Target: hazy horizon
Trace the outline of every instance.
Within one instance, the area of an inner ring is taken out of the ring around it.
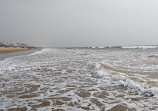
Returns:
[[[100,0],[51,0],[45,0],[47,1],[39,0],[0,0],[0,41],[11,42],[20,42],[36,46],[47,47],[79,47],[102,46],[110,46],[133,45],[158,45],[158,35],[157,31],[158,27],[158,6],[157,8],[158,1],[156,0],[149,1],[149,0]]]

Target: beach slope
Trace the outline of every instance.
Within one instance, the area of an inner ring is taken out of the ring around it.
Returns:
[[[0,54],[9,53],[17,51],[27,50],[27,48],[14,47],[0,47]]]

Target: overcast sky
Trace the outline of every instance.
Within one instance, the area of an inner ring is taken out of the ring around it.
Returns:
[[[27,43],[32,45],[45,46],[59,47],[80,46],[94,46],[129,45],[145,45],[149,44],[158,45],[158,0],[0,0],[0,41],[15,42],[22,42]]]

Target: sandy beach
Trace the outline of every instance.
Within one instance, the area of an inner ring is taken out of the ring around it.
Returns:
[[[0,47],[0,54],[9,53],[17,51],[27,50],[27,48],[21,48],[17,47],[19,48],[14,47],[10,47],[4,48],[5,47]]]

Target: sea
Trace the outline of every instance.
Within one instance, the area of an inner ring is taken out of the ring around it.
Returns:
[[[158,111],[158,46],[122,46],[120,47],[104,47],[70,48],[45,48],[39,51],[32,52],[31,54],[20,55],[6,58],[0,61],[0,111],[88,111],[86,110],[95,111]]]

